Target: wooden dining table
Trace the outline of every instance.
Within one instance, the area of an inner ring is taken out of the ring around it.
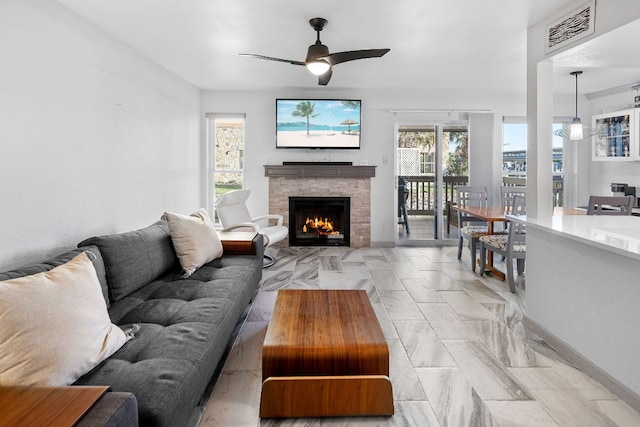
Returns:
[[[463,207],[455,205],[454,204],[453,209],[487,222],[488,228],[488,234],[495,234],[494,223],[499,222],[508,222],[505,208],[501,206],[493,206],[485,207],[473,206]],[[493,252],[488,250],[487,259],[487,263],[485,268],[485,272],[490,272],[501,280],[505,280],[505,274],[493,265]],[[480,260],[475,261],[480,265]]]
[[[461,207],[453,204],[453,209],[487,222],[488,228],[488,234],[495,234],[494,223],[499,222],[508,222],[509,220],[506,216],[506,211],[504,207],[500,206],[479,207],[477,206]],[[488,250],[485,272],[490,272],[495,276],[503,280],[505,279],[505,274],[494,266],[493,261],[493,252]],[[581,208],[561,207],[556,207],[554,210],[554,215],[586,215],[586,210]],[[480,265],[480,260],[475,261]]]

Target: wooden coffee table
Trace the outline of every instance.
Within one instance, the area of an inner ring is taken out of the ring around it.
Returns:
[[[272,317],[267,330],[262,353],[262,366],[263,382],[259,417],[265,418],[382,415],[394,414],[392,387],[389,377],[389,353],[387,343],[365,291],[359,290],[279,290]]]

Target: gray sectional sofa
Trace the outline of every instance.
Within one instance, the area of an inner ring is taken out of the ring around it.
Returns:
[[[238,321],[257,291],[262,275],[263,244],[261,235],[255,236],[255,255],[226,255],[203,266],[187,279],[180,279],[181,269],[173,247],[167,224],[163,221],[159,221],[146,228],[126,233],[89,238],[80,243],[78,248],[40,264],[0,274],[0,281],[48,270],[66,262],[83,250],[89,250],[97,255],[94,263],[112,322],[135,335],[125,345],[95,368],[77,380],[76,385],[109,385],[112,392],[133,393],[136,399],[115,393],[89,413],[84,421],[85,425],[117,425],[119,420],[130,420],[137,403],[139,426],[183,426],[188,422],[224,354]]]

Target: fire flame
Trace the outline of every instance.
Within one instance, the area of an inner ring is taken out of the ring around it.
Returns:
[[[307,217],[305,224],[303,226],[303,232],[315,232],[321,235],[329,235],[331,234],[336,235],[341,233],[339,231],[335,231],[332,221],[325,217],[324,219],[316,217],[313,218]]]

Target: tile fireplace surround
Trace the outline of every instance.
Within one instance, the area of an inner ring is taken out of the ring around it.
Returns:
[[[265,165],[265,176],[269,177],[269,212],[282,214],[284,218],[284,225],[288,227],[289,211],[289,197],[350,197],[351,201],[350,228],[350,246],[354,248],[369,247],[371,242],[371,178],[375,176],[375,166],[319,165],[304,165]],[[285,245],[288,240],[281,242]]]

